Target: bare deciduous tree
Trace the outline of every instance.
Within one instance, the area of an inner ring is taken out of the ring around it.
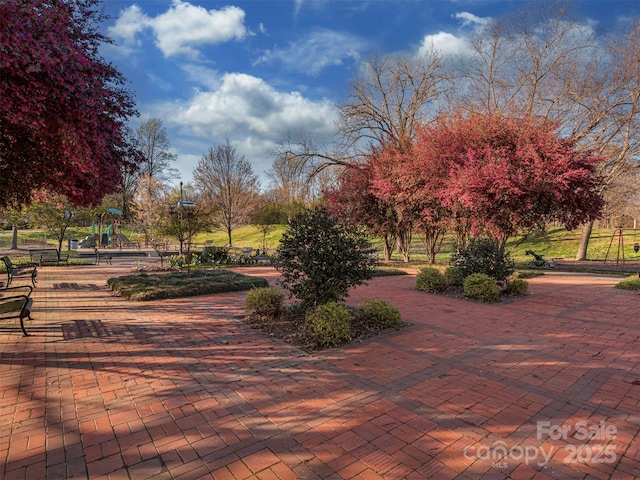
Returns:
[[[305,202],[309,199],[310,183],[310,177],[313,172],[313,168],[305,158],[287,153],[278,156],[273,163],[271,168],[266,172],[266,176],[271,180],[270,188],[276,195],[280,203],[286,204],[290,204],[294,202]]]
[[[165,182],[177,177],[177,171],[170,166],[176,159],[176,155],[169,151],[171,146],[166,129],[163,125],[161,120],[156,118],[152,118],[141,124],[136,131],[137,137],[138,145],[144,157],[144,161],[140,166],[141,173],[154,178],[161,182]]]
[[[347,100],[340,108],[339,131],[351,145],[363,140],[385,148],[389,146],[399,151],[408,151],[416,133],[416,128],[434,117],[440,107],[439,102],[449,87],[449,75],[445,69],[438,54],[434,50],[419,57],[398,55],[374,56],[365,64],[361,77],[351,82],[352,90]]]
[[[194,171],[194,182],[196,187],[215,210],[226,230],[228,237],[228,245],[232,247],[232,232],[235,227],[248,221],[259,192],[259,181],[250,164],[237,151],[227,138],[226,144],[213,147],[202,157]]]

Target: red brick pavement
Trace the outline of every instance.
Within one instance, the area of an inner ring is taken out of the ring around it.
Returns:
[[[480,479],[626,479],[640,476],[640,354],[636,345],[640,336],[639,294],[613,289],[616,278],[581,275],[554,274],[530,280],[530,296],[497,305],[485,305],[413,291],[414,276],[380,278],[352,292],[351,303],[366,297],[387,298],[400,308],[409,328],[355,345],[311,355],[256,332],[242,322],[244,293],[234,293],[146,303],[129,302],[110,294],[104,279],[129,271],[134,263],[118,262],[110,265],[40,268],[32,321],[26,324],[31,337],[22,337],[16,324],[0,324],[0,479],[110,478],[115,479],[300,479]],[[262,267],[244,271],[276,279],[273,269]]]

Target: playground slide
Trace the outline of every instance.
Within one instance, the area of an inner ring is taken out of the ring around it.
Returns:
[[[133,247],[137,248],[138,247],[137,243],[130,241],[125,235],[121,233],[116,233],[118,244],[122,246],[123,247]]]

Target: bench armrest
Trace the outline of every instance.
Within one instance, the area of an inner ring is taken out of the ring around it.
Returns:
[[[25,296],[29,297],[33,291],[33,287],[28,285],[23,285],[19,286],[8,287],[4,289],[0,290],[0,299],[7,298],[7,295],[12,296],[18,295]]]

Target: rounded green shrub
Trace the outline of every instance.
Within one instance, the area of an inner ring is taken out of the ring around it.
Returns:
[[[521,278],[513,278],[507,281],[506,286],[506,293],[511,296],[523,296],[527,295],[528,287],[528,282]]]
[[[331,302],[321,305],[311,312],[306,315],[305,321],[308,332],[312,335],[317,345],[324,347],[333,347],[348,342],[352,340],[351,331],[351,323],[353,317],[347,307],[337,302]]]
[[[444,275],[446,281],[448,285],[462,285],[464,280],[464,276],[462,271],[457,266],[451,266],[446,268]]]
[[[362,284],[373,277],[373,271],[377,261],[374,249],[365,231],[353,223],[342,221],[323,208],[319,206],[312,209],[302,211],[292,218],[288,228],[282,235],[278,249],[275,265],[281,275],[277,283],[302,302],[305,308],[310,309],[322,304],[339,301],[345,298],[352,287]]]
[[[245,307],[248,311],[252,311],[261,316],[276,317],[281,311],[284,298],[283,292],[278,289],[270,287],[265,287],[261,288],[254,288],[248,292],[245,301]]]
[[[359,306],[359,313],[367,324],[374,328],[381,329],[396,327],[401,325],[402,323],[401,315],[399,309],[386,300],[376,299],[365,299]]]
[[[485,274],[495,279],[499,282],[504,282],[515,270],[515,263],[497,240],[492,238],[479,237],[473,238],[465,245],[460,248],[458,252],[452,255],[452,260],[455,266],[460,269],[464,278],[472,274],[479,273]]]
[[[447,286],[447,280],[437,268],[433,267],[424,267],[419,272],[416,278],[415,288],[418,290],[425,291],[431,293],[439,293],[445,290]]]
[[[500,291],[495,279],[485,274],[479,273],[469,275],[465,279],[463,285],[465,295],[472,299],[484,302],[494,302],[498,300],[500,296]]]

